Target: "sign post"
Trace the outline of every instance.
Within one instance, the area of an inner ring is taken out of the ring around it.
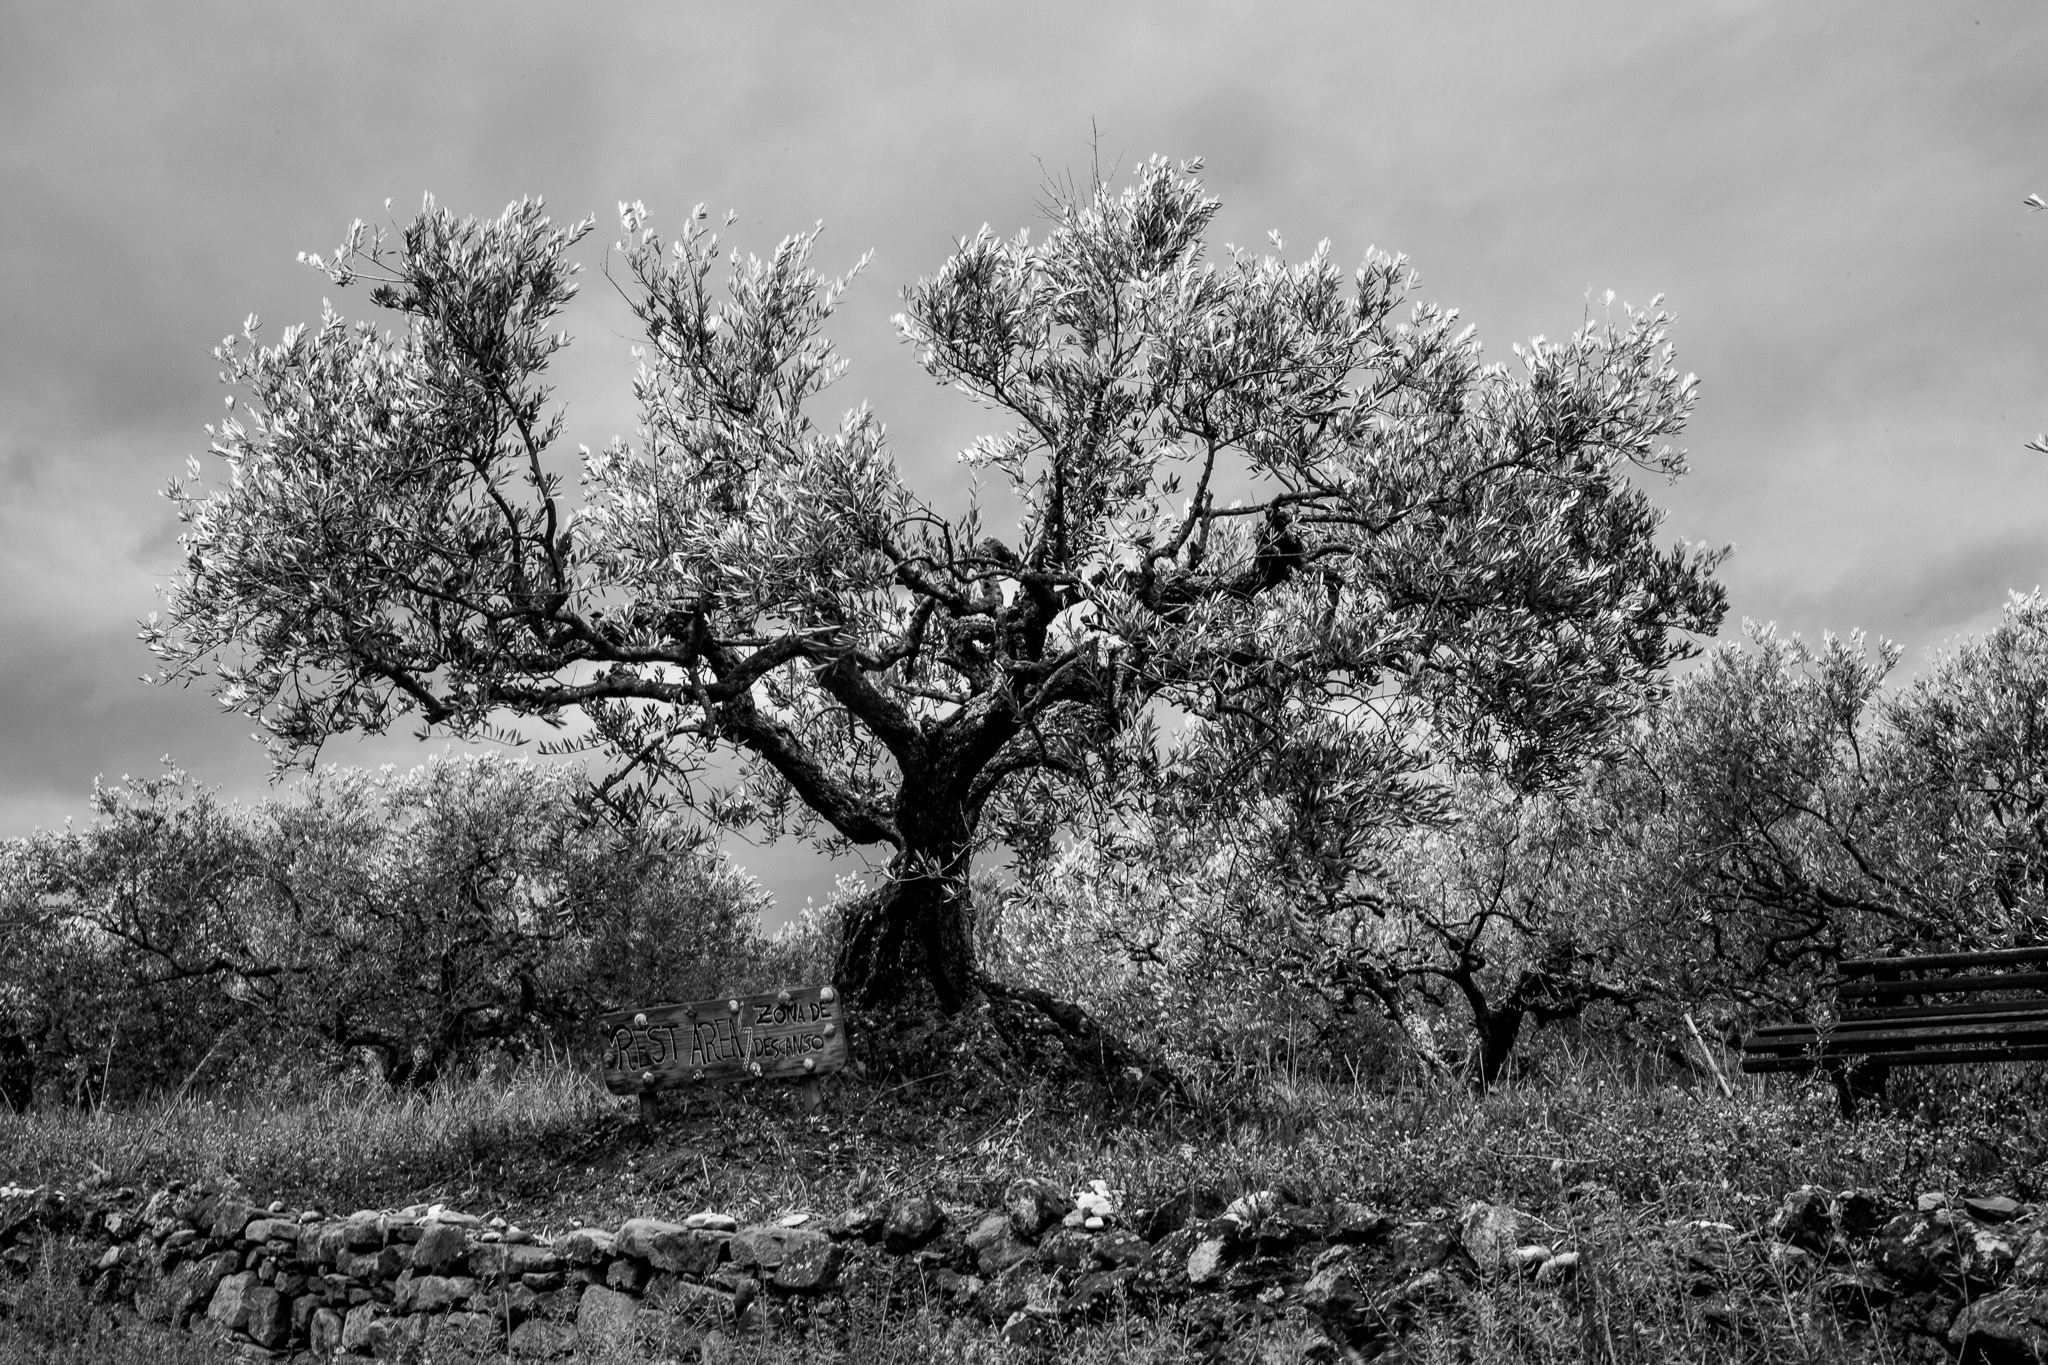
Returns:
[[[644,1115],[650,1112],[660,1091],[699,1085],[753,1080],[794,1079],[801,1084],[806,1113],[822,1105],[822,1077],[844,1067],[847,1056],[843,1003],[835,987],[824,985],[611,1012],[598,1020],[604,1036],[603,1079],[611,1093],[640,1096]]]

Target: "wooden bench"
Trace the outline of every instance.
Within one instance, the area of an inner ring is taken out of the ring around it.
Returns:
[[[1746,1074],[1824,1070],[1836,1084],[1845,1116],[1853,1115],[1858,1099],[1882,1097],[1891,1067],[2036,1060],[2048,1060],[2048,945],[1998,951],[1844,960],[1838,968],[1837,1021],[1818,1029],[1810,1023],[1764,1025],[1741,1040],[1742,1069]]]

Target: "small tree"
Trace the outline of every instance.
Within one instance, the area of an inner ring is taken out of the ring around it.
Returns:
[[[1061,195],[1042,239],[979,232],[908,292],[900,326],[927,371],[990,408],[1000,425],[964,458],[1005,478],[1021,511],[1014,543],[987,535],[977,510],[946,516],[905,486],[866,407],[820,427],[820,394],[844,369],[821,330],[846,282],[811,270],[815,232],[788,237],[767,260],[736,256],[723,298],[712,284],[724,250],[697,212],[671,244],[626,207],[622,287],[643,327],[640,441],[584,455],[580,506],[571,507],[550,460],[562,426],[543,382],[589,221],[559,228],[527,201],[486,222],[428,207],[394,242],[358,223],[322,269],[339,285],[374,276],[372,300],[406,318],[397,338],[326,315],[259,348],[252,325],[220,352],[250,414],[214,432],[226,483],[172,488],[185,524],[185,570],[146,636],[172,679],[215,670],[225,701],[266,724],[287,760],[343,730],[381,730],[407,717],[463,735],[494,734],[510,718],[580,724],[614,763],[599,790],[629,808],[661,784],[716,820],[893,849],[888,885],[850,909],[838,974],[862,1004],[927,1000],[950,1012],[980,993],[1016,996],[977,967],[966,886],[977,844],[1027,825],[1019,799],[1076,776],[1167,709],[1261,732],[1305,707],[1420,744],[1441,733],[1538,769],[1574,735],[1603,731],[1675,654],[1674,631],[1712,630],[1723,607],[1709,555],[1655,546],[1659,516],[1629,471],[1676,476],[1683,459],[1666,445],[1693,403],[1693,382],[1671,369],[1664,314],[1636,312],[1521,351],[1521,372],[1486,366],[1453,313],[1425,305],[1400,315],[1414,280],[1403,259],[1375,254],[1349,279],[1320,247],[1299,264],[1235,249],[1211,263],[1203,241],[1217,210],[1189,166],[1152,161],[1128,184]],[[738,755],[741,778],[707,787],[698,766],[709,750]]]

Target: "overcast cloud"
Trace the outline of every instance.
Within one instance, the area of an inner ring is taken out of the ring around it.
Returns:
[[[1157,154],[1206,157],[1226,240],[1257,244],[1274,228],[1300,253],[1325,236],[1348,261],[1375,244],[1415,258],[1427,297],[1462,308],[1498,360],[1530,333],[1566,334],[1602,290],[1674,309],[1680,364],[1702,376],[1689,478],[1667,493],[1672,535],[1736,546],[1725,572],[1735,612],[1806,633],[1861,628],[1900,640],[1912,669],[1943,639],[1987,625],[2007,591],[2048,580],[2048,459],[2022,449],[2048,422],[2048,220],[2020,202],[2048,185],[2048,13],[2038,0],[1440,4],[621,4],[578,8],[494,3],[0,5],[0,836],[80,815],[95,776],[151,771],[163,755],[238,796],[264,792],[264,754],[201,690],[152,690],[135,630],[176,561],[175,522],[159,495],[222,405],[209,348],[255,311],[271,334],[314,316],[332,287],[293,258],[330,247],[353,217],[404,216],[426,191],[468,213],[539,193],[563,216],[600,215],[592,265],[621,199],[642,199],[671,228],[696,201],[741,213],[737,241],[758,250],[822,217],[828,268],[877,252],[836,333],[855,363],[844,401],[873,400],[912,482],[964,496],[953,454],[980,429],[972,407],[929,384],[888,325],[899,291],[985,221],[1006,232],[1035,223],[1044,174],[1088,170],[1093,127],[1106,167]],[[593,274],[561,374],[571,446],[631,433],[630,358],[618,310]],[[825,889],[818,862],[780,847],[742,857],[788,899]],[[333,762],[415,762],[425,748],[402,736],[330,746]]]

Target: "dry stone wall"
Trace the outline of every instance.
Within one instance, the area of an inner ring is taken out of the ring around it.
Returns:
[[[1055,1327],[1122,1312],[1175,1312],[1182,1330],[1224,1340],[1256,1321],[1290,1320],[1306,1334],[1309,1358],[1372,1359],[1427,1320],[1450,1329],[1491,1281],[1524,1279],[1532,1292],[1574,1301],[1593,1253],[1532,1214],[1488,1202],[1403,1223],[1360,1203],[1300,1205],[1268,1190],[1228,1202],[1185,1192],[1154,1207],[1122,1210],[1102,1186],[1075,1192],[1020,1179],[995,1209],[948,1209],[923,1196],[745,1226],[714,1212],[575,1229],[548,1239],[436,1205],[337,1214],[253,1203],[236,1193],[178,1184],[158,1191],[0,1188],[0,1272],[27,1275],[48,1238],[86,1242],[92,1296],[170,1326],[231,1337],[251,1359],[404,1358],[437,1332],[522,1359],[560,1358],[587,1344],[650,1338],[715,1355],[716,1333],[845,1338],[848,1294],[972,1316],[1018,1344],[1051,1343]],[[1808,1289],[1846,1319],[1877,1320],[1945,1355],[2048,1359],[2048,1211],[2013,1201],[1926,1195],[1912,1208],[1890,1209],[1869,1192],[1804,1188],[1758,1228],[1691,1222],[1665,1228],[1656,1263],[1606,1269],[1680,1277],[1704,1321],[1740,1333],[1739,1305],[1756,1290]],[[1596,1205],[1603,1193],[1593,1186],[1574,1195]],[[6,1273],[0,1273],[0,1316],[7,1310]]]

